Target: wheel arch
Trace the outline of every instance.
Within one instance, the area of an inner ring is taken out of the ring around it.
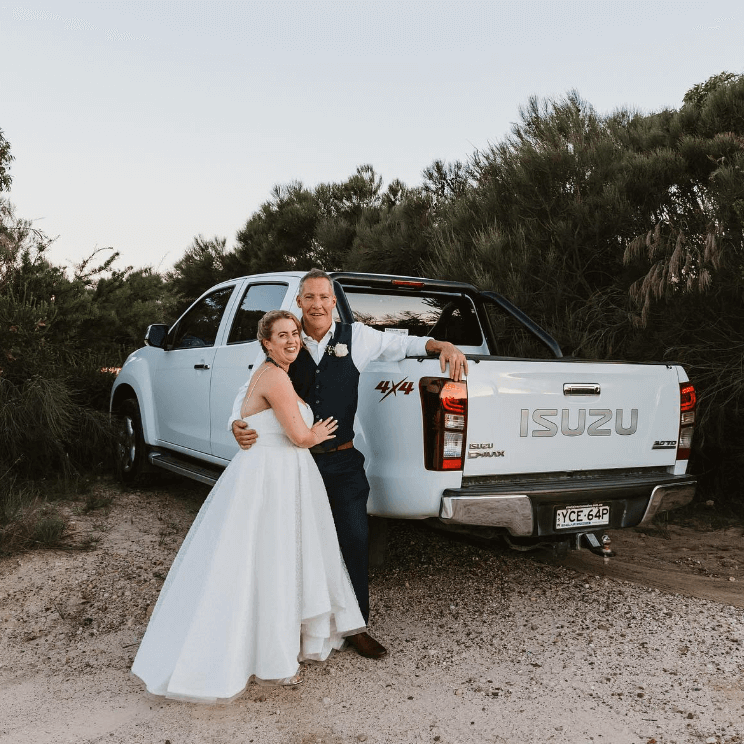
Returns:
[[[120,385],[114,389],[111,397],[110,408],[110,412],[114,414],[118,413],[124,400],[130,398],[134,398],[138,400],[138,397],[134,389],[130,385],[125,383]]]
[[[135,399],[139,408],[141,423],[146,444],[152,446],[157,440],[157,428],[155,423],[153,395],[151,389],[142,389],[137,385],[135,380],[124,380],[115,385],[112,391],[110,403],[110,411],[112,415],[117,415],[124,400],[129,399]]]

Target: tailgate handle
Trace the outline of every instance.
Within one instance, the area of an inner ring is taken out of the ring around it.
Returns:
[[[566,383],[563,387],[564,396],[596,396],[600,395],[601,389],[599,384],[591,383]]]

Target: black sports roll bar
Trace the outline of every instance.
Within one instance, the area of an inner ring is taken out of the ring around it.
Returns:
[[[479,291],[477,287],[469,283],[413,277],[347,272],[330,272],[330,276],[333,278],[339,316],[343,322],[353,322],[353,314],[343,290],[343,285],[376,288],[393,288],[404,291],[408,289],[465,293],[496,305],[522,325],[550,350],[556,358],[562,358],[563,354],[557,341],[527,315],[503,296],[495,292],[487,291]]]
[[[481,291],[480,296],[491,302],[513,317],[545,345],[549,348],[556,358],[562,358],[563,354],[557,341],[546,331],[534,322],[531,318],[505,298],[497,293],[489,291]]]

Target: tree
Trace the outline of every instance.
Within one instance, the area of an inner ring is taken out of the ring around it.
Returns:
[[[628,303],[616,288],[626,270],[622,262],[622,241],[638,231],[638,216],[619,179],[625,154],[621,139],[624,122],[621,117],[602,117],[574,91],[562,99],[542,101],[534,97],[520,111],[520,120],[505,141],[475,153],[456,183],[462,183],[456,195],[438,210],[426,272],[448,278],[469,280],[480,286],[502,292],[556,336],[565,348],[595,354],[594,331],[617,325]]]
[[[362,165],[357,168],[355,173],[346,182],[339,184],[320,184],[314,192],[319,203],[320,215],[315,233],[315,241],[322,255],[322,264],[327,270],[343,268],[347,262],[347,258],[356,240],[359,223],[364,217],[377,216],[382,204],[381,189],[383,180],[376,173],[371,165]]]
[[[731,82],[735,82],[743,76],[725,71],[713,76],[703,83],[696,84],[686,92],[683,98],[683,104],[700,108],[704,106],[709,95],[717,91]]]
[[[380,273],[416,275],[422,272],[424,260],[428,253],[430,237],[429,230],[434,203],[433,196],[422,189],[406,189],[402,183],[394,181],[383,196],[381,207],[374,209],[366,210],[356,223],[354,241],[342,267],[347,270]]]
[[[72,278],[45,257],[51,241],[27,221],[17,218],[11,203],[0,199],[0,407],[0,471],[11,477],[68,475],[108,460],[113,431],[107,412],[112,377],[107,370],[119,366],[128,352],[140,346],[146,324],[162,320],[173,311],[176,298],[151,269],[113,269],[116,252],[97,263],[98,251],[75,268]]]
[[[0,129],[0,192],[5,191],[9,191],[12,180],[9,170],[13,157],[10,151],[10,145],[4,137],[2,129]]]
[[[445,203],[464,196],[471,183],[469,170],[466,165],[459,161],[447,164],[440,160],[436,160],[423,171],[424,181],[422,187],[423,191],[431,196],[435,204]]]
[[[91,311],[80,327],[76,342],[81,345],[99,349],[114,348],[121,354],[126,354],[142,345],[147,326],[153,323],[173,323],[183,302],[177,290],[165,279],[150,267],[135,269],[130,266],[122,270],[114,268],[109,264],[119,257],[118,252],[114,252],[108,261],[86,276],[76,271],[76,280],[83,281],[90,297]]]
[[[319,210],[314,194],[297,181],[287,185],[274,187],[271,199],[263,204],[237,235],[235,253],[227,259],[227,264],[235,274],[248,274],[296,268],[310,268],[318,259],[314,239]]]
[[[106,457],[108,425],[105,417],[88,406],[89,394],[78,393],[75,384],[77,370],[91,357],[77,353],[67,342],[70,338],[69,323],[84,314],[87,303],[75,295],[72,282],[66,278],[63,271],[51,265],[43,255],[50,242],[43,234],[31,228],[30,223],[16,218],[12,205],[4,200],[0,204],[1,245],[0,262],[0,455],[0,471],[13,481],[19,475],[69,473],[94,453],[95,446],[100,446],[95,463]],[[11,495],[4,490],[3,498]]]
[[[659,118],[659,129],[664,137],[664,149],[674,155],[675,170],[657,168],[665,177],[647,229],[627,244],[624,261],[638,272],[629,292],[639,312],[634,318],[644,332],[635,337],[639,349],[647,350],[650,344],[683,363],[698,391],[695,467],[702,473],[701,488],[735,508],[744,511],[744,498],[739,487],[744,469],[744,436],[741,423],[744,406],[744,375],[742,369],[744,342],[744,109],[744,76],[721,73],[687,92],[682,109]]]
[[[64,530],[64,519],[45,503],[53,491],[65,493],[85,471],[101,469],[111,458],[115,427],[107,412],[113,368],[119,366],[127,353],[140,345],[145,324],[167,318],[173,311],[177,297],[151,269],[114,268],[118,253],[95,252],[75,268],[72,276],[49,260],[46,253],[52,241],[29,221],[18,217],[10,200],[0,195],[0,552],[15,547],[58,544]],[[0,130],[0,193],[10,188],[10,149]],[[59,478],[62,488],[53,483]]]
[[[664,138],[664,164],[653,163],[664,180],[646,232],[637,235],[628,245],[624,257],[626,264],[646,264],[646,270],[630,288],[633,298],[642,310],[639,322],[646,325],[653,301],[690,292],[707,292],[714,284],[719,288],[733,280],[735,286],[740,286],[744,257],[743,227],[744,220],[744,76],[722,73],[694,87],[684,96],[685,104],[679,112],[658,121]]]
[[[195,300],[205,291],[216,284],[231,277],[226,267],[226,239],[216,236],[211,239],[205,239],[202,235],[198,235],[187,249],[185,254],[174,266],[173,270],[166,275],[166,280],[174,291],[180,295],[186,304]]]
[[[321,183],[312,191],[299,182],[274,187],[271,199],[263,204],[237,235],[235,252],[225,256],[225,265],[229,274],[249,274],[292,269],[307,270],[316,265],[330,270],[342,268],[354,243],[358,224],[361,218],[379,210],[391,192],[381,195],[382,180],[369,164],[358,167],[353,175],[343,183]]]

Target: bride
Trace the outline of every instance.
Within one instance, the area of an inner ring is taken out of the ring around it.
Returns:
[[[364,631],[364,623],[339,548],[334,524],[322,480],[308,448],[333,437],[338,424],[330,418],[312,425],[313,413],[296,394],[286,371],[301,349],[300,322],[288,310],[269,311],[259,322],[258,337],[268,358],[254,373],[240,413],[261,434],[255,446],[236,454],[205,501],[171,566],[133,664],[132,673],[144,682],[148,692],[165,697],[198,702],[226,702],[238,696],[250,681],[273,684],[297,684],[300,660],[326,660],[332,649],[341,647],[344,637]]]

